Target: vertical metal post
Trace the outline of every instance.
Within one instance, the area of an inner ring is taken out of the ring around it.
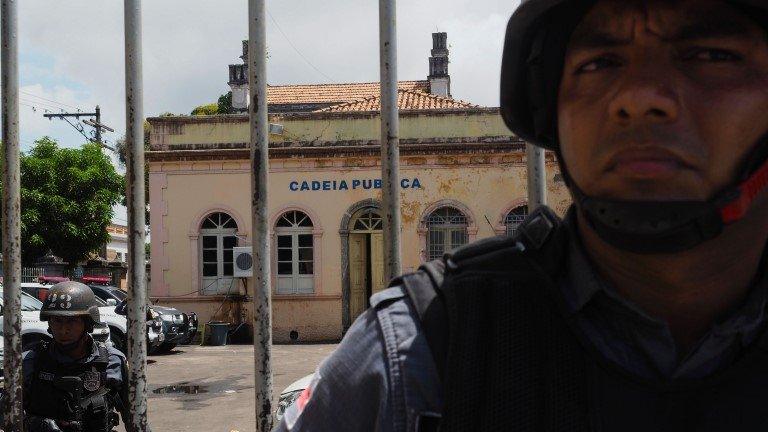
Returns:
[[[254,260],[254,268],[252,280],[253,292],[255,400],[256,432],[269,432],[272,428],[272,378],[271,359],[272,337],[270,262],[268,214],[268,117],[267,106],[265,0],[248,0],[249,36],[248,47],[250,139],[251,182],[252,204],[252,244]]]
[[[398,88],[397,73],[396,0],[379,0],[380,40],[380,79],[381,101],[381,152],[382,174],[382,200],[384,223],[383,229],[384,245],[384,275],[391,280],[401,274],[401,242],[400,229],[401,223],[400,200],[399,148]]]
[[[2,409],[4,414],[4,431],[9,432],[21,432],[23,428],[22,379],[21,306],[20,190],[19,104],[18,55],[18,0],[2,0],[0,15],[2,44],[0,56],[1,69],[3,170],[2,183],[3,187],[2,226],[3,271],[3,293],[4,357],[3,366],[5,386],[5,397]]]
[[[128,335],[129,391],[130,419],[123,419],[131,425],[126,429],[136,432],[149,431],[147,408],[146,356],[147,350],[145,333],[147,306],[146,271],[145,260],[145,209],[144,166],[142,47],[141,0],[124,0],[125,50],[126,127],[127,164],[126,175],[127,179],[128,253],[128,300],[127,305]]]
[[[527,176],[528,200],[528,210],[531,212],[538,207],[547,204],[546,185],[545,150],[537,146],[530,144],[526,144]]]

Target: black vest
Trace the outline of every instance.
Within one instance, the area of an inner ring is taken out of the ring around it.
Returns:
[[[97,359],[87,363],[61,363],[55,360],[52,354],[53,344],[42,342],[35,347],[34,371],[25,400],[25,409],[27,414],[57,420],[82,422],[82,430],[98,432],[112,430],[114,418],[110,401],[108,396],[110,391],[106,383],[106,372],[109,362],[109,351],[102,343],[94,341],[99,352]],[[61,378],[78,377],[82,380],[82,387],[76,390],[62,388]]]
[[[568,231],[548,208],[531,214],[515,237],[488,239],[460,249],[440,263],[427,264],[418,272],[396,281],[403,284],[418,313],[443,382],[445,404],[439,431],[497,430],[526,432],[583,431],[749,431],[768,430],[768,337],[764,334],[746,354],[724,372],[703,380],[655,382],[632,375],[604,358],[569,320],[556,280],[564,268]]]

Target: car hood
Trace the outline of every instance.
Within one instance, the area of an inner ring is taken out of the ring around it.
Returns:
[[[306,389],[310,384],[314,378],[314,374],[310,374],[294,382],[284,389],[281,394],[291,393],[296,391],[300,391]]]
[[[172,307],[151,305],[150,308],[154,310],[156,312],[160,314],[167,315],[175,315],[182,314],[182,312],[177,309]]]

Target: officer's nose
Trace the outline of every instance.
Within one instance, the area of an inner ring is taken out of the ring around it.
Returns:
[[[650,59],[640,64],[626,66],[625,73],[614,96],[609,105],[609,117],[614,121],[625,126],[641,123],[673,123],[678,119],[679,111],[679,101],[673,85],[670,71],[663,64],[654,64]]]

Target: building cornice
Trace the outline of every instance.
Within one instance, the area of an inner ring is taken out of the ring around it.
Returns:
[[[525,152],[525,143],[517,139],[495,140],[486,140],[475,138],[453,139],[449,142],[434,142],[439,140],[431,140],[427,143],[422,140],[402,140],[400,144],[400,152],[402,156],[447,154],[453,155],[466,154],[483,154],[517,152]],[[347,145],[337,142],[332,145],[319,145],[312,143],[288,146],[280,143],[270,147],[268,156],[272,159],[295,158],[312,158],[376,156],[380,155],[380,147],[376,141],[366,144]],[[228,160],[248,160],[250,151],[245,143],[236,143],[211,147],[209,145],[175,146],[174,150],[162,151],[146,151],[146,159],[150,162]],[[407,141],[422,141],[417,143]]]
[[[379,111],[368,111],[350,112],[344,111],[342,112],[323,112],[269,113],[270,120],[278,121],[283,119],[288,120],[316,120],[339,119],[357,119],[378,118],[380,115]],[[250,120],[248,114],[221,114],[217,115],[208,115],[192,116],[182,115],[176,116],[150,117],[146,120],[154,124],[168,123],[183,124],[228,123],[246,123]],[[496,107],[466,107],[468,108],[445,109],[405,110],[398,111],[400,118],[425,116],[436,117],[444,116],[500,114],[500,109]]]

